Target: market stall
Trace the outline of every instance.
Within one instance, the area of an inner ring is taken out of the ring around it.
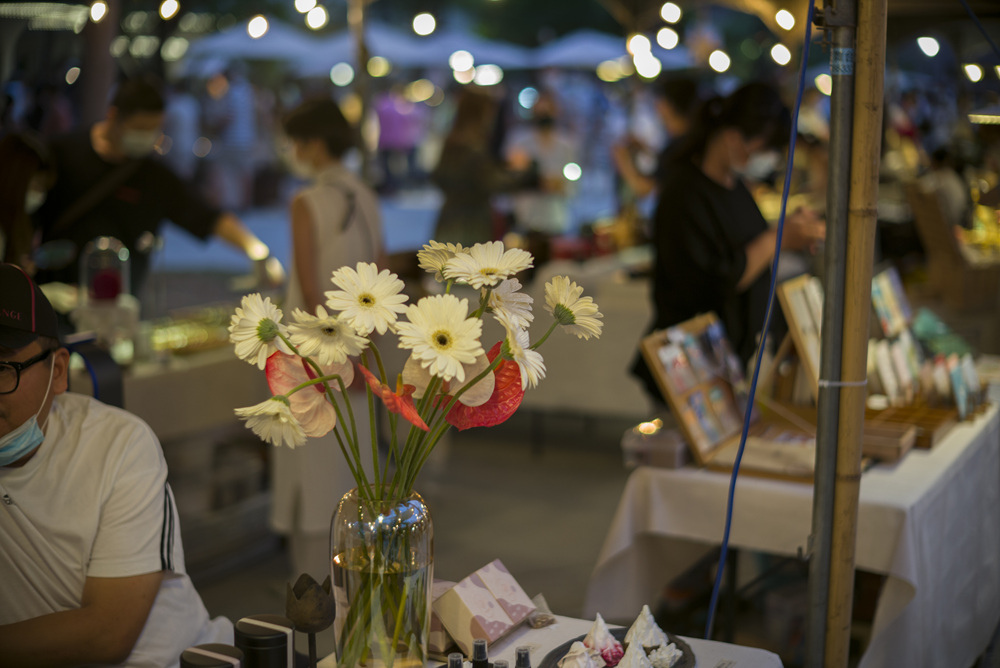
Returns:
[[[995,404],[972,421],[961,424],[933,449],[912,451],[899,463],[872,466],[861,477],[856,561],[859,569],[889,576],[878,600],[870,642],[860,666],[920,666],[971,665],[985,648],[1000,618],[1000,528],[992,511],[1000,501],[1000,415]],[[719,540],[724,522],[728,474],[693,468],[667,469],[640,467],[630,476],[589,584],[585,608],[586,615],[599,611],[611,620],[623,619]],[[734,510],[731,544],[737,548],[788,556],[809,553],[813,485],[743,475],[739,484],[739,501]]]

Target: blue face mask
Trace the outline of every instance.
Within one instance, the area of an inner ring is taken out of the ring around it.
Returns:
[[[37,421],[37,417],[41,410],[41,405],[38,411],[21,425],[2,437],[0,437],[0,467],[8,466],[18,461],[33,451],[41,445],[45,437],[43,432]],[[50,391],[54,368],[54,363],[50,367],[50,377],[45,396],[42,402],[43,407]]]

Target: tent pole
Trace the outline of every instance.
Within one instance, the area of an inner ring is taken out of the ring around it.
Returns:
[[[820,23],[825,30],[829,41],[832,79],[826,220],[827,224],[823,274],[824,300],[821,345],[820,377],[833,383],[840,381],[842,360],[842,321],[844,310],[845,259],[847,244],[848,191],[849,187],[854,93],[854,55],[857,0],[825,0]],[[817,391],[817,428],[812,529],[809,548],[810,564],[806,665],[810,668],[823,668],[825,659],[826,628],[830,580],[830,568],[840,402],[840,394],[835,386],[823,385]]]
[[[852,612],[859,490],[861,479],[861,449],[866,395],[867,351],[871,303],[871,285],[877,216],[878,177],[881,151],[887,16],[887,0],[858,0],[855,94],[848,221],[842,377],[847,384],[841,387],[839,442],[834,503],[830,590],[827,624],[826,666],[847,666]]]
[[[355,72],[354,87],[360,101],[360,113],[357,125],[361,140],[360,147],[362,161],[361,166],[361,175],[363,180],[370,184],[374,182],[372,157],[363,132],[366,124],[371,106],[371,96],[370,77],[367,67],[369,56],[365,35],[366,5],[372,0],[348,0],[348,6],[347,17],[349,29],[355,41],[357,67]]]

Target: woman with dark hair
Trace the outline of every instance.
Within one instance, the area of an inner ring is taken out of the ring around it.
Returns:
[[[721,319],[733,348],[745,364],[753,355],[764,321],[770,281],[770,268],[775,252],[776,230],[766,223],[742,178],[751,166],[784,147],[790,128],[790,115],[776,90],[763,83],[748,83],[726,98],[715,98],[704,104],[683,144],[677,150],[663,180],[654,223],[655,262],[652,287],[654,318],[651,329],[665,329],[705,312],[714,311]],[[825,226],[812,211],[798,210],[786,218],[781,248],[795,250],[808,250],[825,237]],[[634,369],[655,396],[660,394],[640,357]]]
[[[33,246],[33,229],[30,216],[42,203],[54,177],[48,152],[38,138],[26,133],[11,133],[0,138],[0,260],[20,266],[31,273],[35,273],[31,257]]]
[[[324,290],[332,290],[331,273],[345,265],[354,267],[358,262],[384,264],[383,232],[376,194],[342,163],[342,157],[357,144],[355,130],[345,119],[337,103],[330,99],[314,99],[302,103],[285,117],[282,128],[291,145],[290,161],[294,171],[309,182],[295,194],[290,204],[293,258],[283,310],[290,317],[296,308],[317,316],[317,307],[325,304]],[[270,522],[275,531],[288,536],[294,575],[308,573],[320,581],[329,573],[329,511],[355,483],[333,434],[320,438],[314,447],[274,450],[272,464],[273,491]],[[357,419],[359,442],[369,439],[369,419]],[[350,399],[354,407],[366,406],[363,392]]]
[[[530,170],[528,165],[517,165],[526,169],[509,170],[489,151],[497,112],[497,103],[487,93],[471,89],[463,89],[458,100],[452,126],[445,140],[439,161],[432,174],[432,181],[443,193],[444,201],[439,212],[433,238],[440,242],[459,243],[466,246],[494,240],[492,197],[496,194],[534,185],[538,179],[537,170]]]

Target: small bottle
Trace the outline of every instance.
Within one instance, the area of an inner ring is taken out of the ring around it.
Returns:
[[[531,668],[530,652],[530,648],[526,646],[516,648],[516,657],[515,668]]]
[[[493,668],[508,668],[509,664],[507,660],[498,659],[493,662]]]
[[[210,643],[190,647],[183,651],[179,659],[180,668],[243,668],[243,653],[234,646],[216,643]]]
[[[464,660],[464,656],[459,652],[453,652],[448,655],[448,668],[463,668]]]
[[[470,660],[473,668],[489,668],[490,664],[487,651],[487,641],[484,639],[474,639],[473,652]]]
[[[262,614],[242,618],[234,626],[235,646],[244,652],[244,668],[294,668],[294,625],[289,619],[278,615]]]

